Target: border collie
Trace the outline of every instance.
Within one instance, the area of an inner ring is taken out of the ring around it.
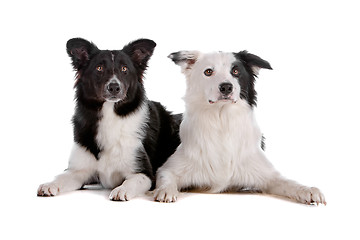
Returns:
[[[154,197],[156,201],[165,202],[173,202],[177,200],[179,190],[192,187],[205,189],[214,193],[227,191],[254,190],[269,194],[286,197],[305,204],[318,203],[326,204],[324,196],[317,188],[303,186],[293,181],[286,179],[279,174],[265,156],[262,147],[262,134],[254,118],[253,108],[256,104],[256,92],[254,88],[255,79],[260,68],[272,69],[269,63],[257,56],[244,51],[237,53],[228,53],[220,52],[205,54],[195,51],[182,51],[168,55],[176,64],[181,66],[182,71],[186,77],[187,89],[184,99],[186,108],[180,128],[181,143],[176,151],[158,171]]]
[[[110,200],[128,200],[144,193],[150,189],[154,180],[156,171],[175,150],[179,144],[178,129],[181,119],[181,115],[172,115],[159,103],[147,100],[143,83],[143,75],[156,44],[153,40],[141,39],[131,42],[121,50],[100,50],[92,43],[79,37],[67,41],[67,52],[71,59],[76,73],[76,104],[75,113],[72,120],[74,129],[74,146],[70,157],[68,169],[62,174],[56,177],[54,181],[40,185],[37,192],[37,196],[54,196],[58,194],[82,188],[85,184],[100,183],[103,187],[113,189],[109,196]]]

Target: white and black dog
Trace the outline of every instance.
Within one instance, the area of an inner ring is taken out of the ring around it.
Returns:
[[[56,177],[54,181],[40,185],[37,192],[38,196],[54,196],[61,193],[78,189],[89,183],[100,183],[103,187],[113,189],[109,196],[110,200],[128,200],[148,191],[154,182],[156,171],[175,150],[179,144],[178,129],[181,119],[181,115],[172,115],[159,103],[147,100],[143,83],[143,75],[156,44],[152,40],[142,39],[129,43],[121,50],[112,51],[106,50],[99,50],[94,44],[78,37],[67,41],[67,53],[71,57],[73,66],[77,73],[76,90],[76,109],[73,117],[74,135],[74,145],[70,158],[68,168],[64,173]]]
[[[324,196],[317,188],[303,186],[291,180],[287,180],[279,174],[265,156],[262,147],[262,134],[254,118],[253,108],[256,104],[256,92],[254,88],[255,79],[260,68],[271,69],[271,64],[257,56],[244,51],[237,53],[228,53],[220,52],[205,54],[195,51],[182,51],[168,55],[174,62],[179,65],[186,77],[187,89],[184,99],[186,108],[180,128],[181,143],[176,151],[158,171],[154,199],[161,202],[176,202],[179,190],[191,187],[204,188],[210,192],[236,191],[243,189],[252,189],[266,193],[286,197],[305,204],[317,203],[326,204]]]

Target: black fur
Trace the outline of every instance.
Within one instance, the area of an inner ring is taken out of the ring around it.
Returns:
[[[261,58],[246,51],[242,51],[238,53],[234,53],[235,58],[239,61],[233,62],[233,68],[239,68],[240,74],[239,76],[235,76],[238,80],[241,87],[240,97],[248,102],[250,106],[256,106],[257,96],[256,91],[254,87],[256,74],[253,69],[253,67],[261,68],[272,69],[269,63]]]
[[[113,76],[116,76],[120,82],[124,97],[114,105],[114,112],[120,117],[126,117],[132,114],[136,110],[145,102],[149,105],[149,117],[148,121],[139,126],[139,131],[145,131],[146,135],[143,141],[143,148],[137,149],[138,153],[136,158],[137,166],[136,172],[145,174],[153,180],[156,171],[176,149],[180,142],[178,134],[181,115],[172,115],[159,103],[147,100],[143,83],[143,75],[147,67],[147,63],[153,53],[156,43],[151,40],[145,39],[140,39],[130,43],[121,50],[112,51],[106,50],[100,50],[92,43],[86,40],[79,38],[69,39],[66,46],[68,54],[72,60],[72,64],[76,72],[77,81],[75,85],[76,91],[76,104],[75,113],[73,117],[74,135],[74,141],[87,149],[99,160],[99,155],[102,150],[96,142],[97,129],[98,123],[101,119],[101,111],[103,104],[106,100],[104,93],[106,89],[106,85]],[[124,65],[128,70],[123,72]]]
[[[241,87],[240,97],[248,102],[251,107],[256,106],[257,96],[254,86],[255,82],[256,73],[253,68],[261,68],[272,69],[269,63],[257,56],[246,51],[241,51],[237,53],[233,53],[236,59],[231,69],[230,68],[230,73],[236,78],[237,78]],[[175,64],[181,65],[186,63],[186,69],[191,69],[193,64],[197,61],[197,57],[191,52],[175,52],[170,54],[169,57]],[[232,74],[234,69],[239,70],[239,75]]]
[[[257,93],[254,87],[255,83],[255,77],[257,77],[256,73],[254,72],[253,67],[272,69],[272,68],[268,62],[253,54],[251,54],[246,51],[242,51],[238,53],[234,53],[234,55],[238,61],[233,64],[232,71],[234,68],[238,68],[240,72],[240,76],[235,76],[238,80],[241,87],[240,97],[246,100],[251,107],[256,106],[257,97]],[[261,147],[264,152],[265,150],[265,138],[266,137],[262,136],[261,143]]]

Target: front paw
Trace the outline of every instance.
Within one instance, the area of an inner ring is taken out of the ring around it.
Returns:
[[[38,189],[37,192],[37,196],[56,196],[60,191],[60,189],[55,183],[51,182],[49,183],[41,184]]]
[[[310,205],[310,204],[314,204],[316,203],[317,205],[322,204],[326,205],[325,197],[324,196],[318,188],[312,187],[301,187],[297,190],[296,195],[295,197],[294,195],[295,200],[296,200],[299,202]]]
[[[177,199],[179,193],[177,189],[176,188],[166,187],[161,187],[154,190],[154,200],[160,202],[164,202],[168,203],[175,202]]]
[[[126,187],[122,186],[120,186],[112,190],[109,196],[109,199],[115,201],[128,201],[136,196],[136,194],[135,192],[130,190],[131,189],[126,189]]]

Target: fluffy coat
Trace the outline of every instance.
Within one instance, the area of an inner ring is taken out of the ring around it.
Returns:
[[[244,51],[237,53],[226,53],[220,52],[205,54],[195,51],[183,51],[174,53],[169,56],[175,63],[181,66],[182,72],[186,75],[187,89],[184,99],[186,108],[180,128],[181,143],[177,150],[157,172],[156,188],[154,195],[155,200],[162,202],[176,202],[179,191],[191,187],[199,188],[214,193],[232,190],[252,189],[266,193],[287,197],[306,204],[317,203],[326,204],[324,196],[318,189],[303,186],[291,180],[286,179],[280,175],[266,157],[262,148],[262,134],[256,122],[253,109],[256,104],[256,92],[254,88],[255,78],[260,68],[272,69],[270,64],[257,56]]]
[[[71,59],[76,73],[76,106],[73,118],[74,132],[74,146],[69,161],[68,170],[56,177],[54,181],[40,185],[37,192],[38,196],[54,196],[61,193],[79,189],[89,183],[100,183],[103,187],[113,189],[109,196],[110,200],[129,200],[148,191],[154,183],[156,171],[175,150],[179,143],[178,130],[182,115],[171,115],[160,103],[149,101],[146,97],[143,81],[143,75],[156,44],[152,40],[140,39],[130,43],[121,50],[100,50],[92,43],[80,38],[75,38],[67,41],[67,52]]]

